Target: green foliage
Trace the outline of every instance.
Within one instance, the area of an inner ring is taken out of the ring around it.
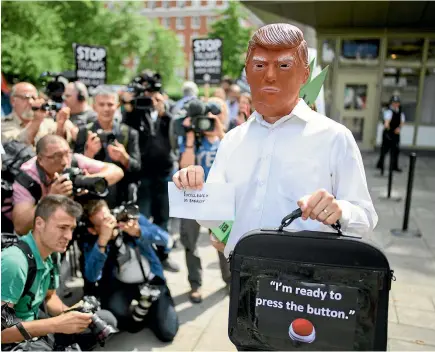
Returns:
[[[242,19],[246,19],[246,15],[243,11],[243,9],[238,1],[230,1],[228,8],[221,13],[222,18],[213,23],[211,31],[209,33],[209,37],[213,38],[217,37],[223,39],[223,59],[222,70],[224,75],[228,75],[233,78],[238,78],[244,65],[245,55],[248,47],[248,43],[252,34],[252,30],[248,28],[244,28],[241,24]]]
[[[174,32],[166,30],[155,21],[152,25],[148,35],[149,35],[150,45],[147,51],[141,57],[139,67],[144,68],[151,68],[161,74],[163,78],[163,85],[165,86],[171,83],[174,78],[174,67],[183,67],[184,56],[183,49],[180,45],[180,43]]]
[[[159,67],[139,65],[139,71],[146,68],[155,69],[164,68],[163,74],[168,82],[172,79],[175,69],[180,62],[177,58],[169,60],[174,51],[176,38],[171,32],[157,25],[151,25],[150,21],[138,13],[143,3],[131,1],[116,2],[114,10],[104,7],[104,2],[85,0],[78,1],[40,1],[36,2],[18,1],[2,1],[2,71],[9,78],[25,79],[37,84],[39,75],[44,71],[75,70],[73,47],[73,43],[104,46],[107,50],[107,83],[116,84],[126,83],[136,72],[132,72],[122,64],[129,56],[138,57],[142,65],[150,65],[150,55],[157,59]]]

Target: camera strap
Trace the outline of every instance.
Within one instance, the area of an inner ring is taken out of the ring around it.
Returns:
[[[136,255],[137,260],[139,263],[140,268],[143,276],[144,278],[144,282],[148,282],[149,281],[142,263],[142,256],[140,252],[139,247],[135,241],[133,243],[133,248]]]

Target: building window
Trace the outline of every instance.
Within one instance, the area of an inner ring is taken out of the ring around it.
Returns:
[[[340,57],[340,61],[344,63],[348,62],[371,63],[369,62],[377,63],[379,55],[380,39],[364,39],[348,40],[346,39],[342,41]]]
[[[323,41],[322,46],[322,62],[325,63],[332,63],[335,57],[335,49],[336,41],[333,39],[328,39]]]
[[[216,5],[216,0],[207,0],[207,6],[210,7],[215,7]]]
[[[383,109],[388,108],[390,100],[393,95],[397,95],[400,97],[402,110],[405,114],[406,122],[413,122],[415,119],[415,113],[417,102],[417,96],[419,83],[420,69],[414,68],[407,68],[385,67],[384,70],[382,95],[381,98]]]
[[[170,8],[170,3],[172,3],[168,0],[162,0],[162,7],[166,9]]]
[[[422,55],[424,39],[401,39],[391,38],[388,39],[387,52],[387,64],[397,65],[404,62],[407,63],[412,62],[420,64],[422,60]]]
[[[207,19],[207,27],[211,27],[214,22],[215,22],[216,18],[213,16],[208,16]]]
[[[424,84],[422,100],[421,122],[422,124],[435,125],[435,98],[434,100],[435,94],[435,68],[429,68],[426,73]]]
[[[177,17],[176,20],[176,29],[183,30],[181,29],[185,29],[185,18],[183,17]]]
[[[186,4],[186,1],[184,0],[177,0],[177,7],[180,8],[184,8]]]
[[[193,16],[192,18],[191,16],[191,25],[193,29],[199,29],[201,26],[201,17],[197,16]]]
[[[191,0],[191,7],[200,7],[201,3],[201,0]]]
[[[170,28],[171,18],[169,17],[166,17],[162,18],[162,24],[164,27],[169,29]]]
[[[185,35],[183,34],[178,34],[177,37],[179,41],[180,45],[180,47],[184,49],[185,45]]]
[[[147,3],[147,8],[150,9],[155,9],[156,7],[156,1],[154,0],[148,0]]]

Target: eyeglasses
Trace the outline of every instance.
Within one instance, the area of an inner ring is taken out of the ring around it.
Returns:
[[[28,100],[32,99],[34,100],[38,99],[38,97],[30,94],[26,94],[22,95],[20,94],[16,94],[12,97],[16,97],[24,100]]]
[[[72,151],[68,151],[63,153],[61,152],[59,152],[49,156],[47,155],[42,155],[46,158],[56,162],[61,162],[62,160],[65,156],[69,158],[69,160],[72,156],[73,152]]]

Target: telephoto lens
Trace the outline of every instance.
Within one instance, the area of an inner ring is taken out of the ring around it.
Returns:
[[[140,291],[141,296],[138,302],[138,305],[134,307],[133,314],[133,319],[137,322],[142,322],[145,318],[153,302],[154,302],[158,299],[160,295],[160,291],[157,287],[153,287],[148,284],[145,284]]]

